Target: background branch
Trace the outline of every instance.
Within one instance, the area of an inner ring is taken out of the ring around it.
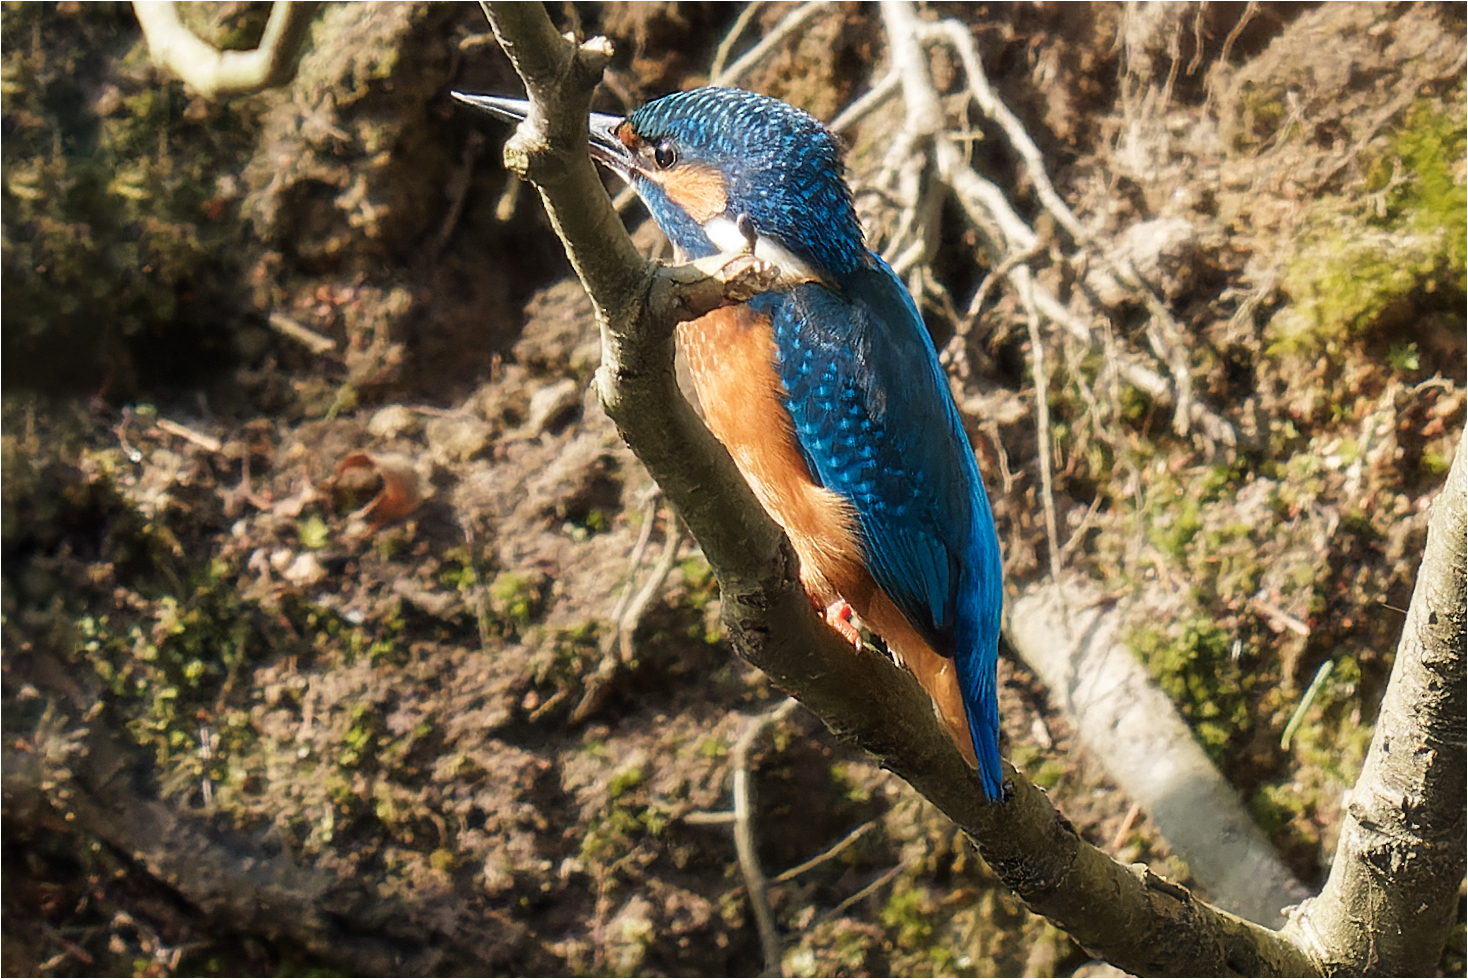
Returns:
[[[1283,908],[1300,902],[1308,893],[1281,862],[1231,787],[1202,749],[1164,693],[1158,689],[1121,636],[1126,620],[1125,608],[1107,602],[1073,574],[1052,585],[1046,582],[1025,588],[1006,608],[1006,636],[1074,721],[1080,741],[1104,760],[1108,771],[1128,796],[1140,803],[1215,902],[1253,921],[1276,926],[1284,923]]]
[[[297,54],[305,38],[316,7],[316,3],[281,0],[273,4],[265,29],[256,48],[249,51],[220,51],[198,37],[181,22],[174,0],[138,0],[132,6],[148,43],[150,56],[155,63],[170,69],[199,94],[211,98],[250,93],[284,84],[294,73]]]

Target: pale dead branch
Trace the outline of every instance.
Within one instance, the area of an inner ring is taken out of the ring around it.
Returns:
[[[281,0],[275,3],[257,48],[249,51],[220,51],[199,38],[183,24],[174,0],[137,0],[133,7],[148,44],[152,61],[176,73],[188,86],[208,99],[248,93],[280,85],[288,81],[295,69],[295,59],[315,11],[315,3]]]

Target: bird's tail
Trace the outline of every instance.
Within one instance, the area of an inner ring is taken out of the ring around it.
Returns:
[[[956,633],[955,667],[964,705],[967,710],[981,783],[988,798],[997,801],[1003,798],[1003,774],[999,749],[999,713],[997,701],[996,674],[1002,595],[996,550],[992,556],[992,569],[976,561],[977,581],[961,588],[961,594],[969,600],[960,607]]]
[[[1001,800],[1003,777],[998,744],[999,722],[995,688],[995,665],[997,660],[998,610],[985,615],[984,609],[996,609],[999,601],[998,591],[974,593],[975,608],[961,609],[956,655],[951,658],[937,653],[879,588],[850,589],[865,600],[855,607],[861,618],[881,637],[903,665],[912,672],[932,700],[952,740],[969,764],[978,768],[981,785],[990,800]]]
[[[1003,798],[1003,775],[999,745],[999,722],[993,661],[986,667],[978,661],[983,657],[967,657],[960,653],[955,659],[959,683],[964,693],[963,700],[969,716],[969,724],[981,783],[988,798],[995,801]],[[975,667],[978,675],[971,677],[965,674]]]
[[[904,615],[879,589],[871,588],[865,594],[865,600],[857,610],[865,622],[882,638],[901,664],[913,674],[930,697],[953,742],[970,765],[978,765],[959,678],[953,659],[939,654],[911,625]]]

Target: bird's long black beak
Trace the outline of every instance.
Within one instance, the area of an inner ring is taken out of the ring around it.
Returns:
[[[631,151],[617,136],[617,131],[625,120],[619,116],[592,112],[588,118],[590,155],[611,169],[625,180],[629,180],[634,167],[634,158]],[[456,100],[485,111],[502,120],[518,124],[528,116],[531,104],[525,100],[455,92],[451,93]]]

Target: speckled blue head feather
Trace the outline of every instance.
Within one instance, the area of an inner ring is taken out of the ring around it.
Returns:
[[[837,138],[814,117],[781,101],[737,89],[706,88],[664,96],[635,110],[628,119],[633,132],[647,142],[672,139],[683,162],[705,165],[722,173],[727,181],[727,216],[733,220],[746,213],[760,234],[770,236],[835,280],[855,269],[865,254],[863,237],[843,174],[842,153]],[[680,221],[664,219],[651,198],[648,203],[667,232],[677,241]],[[644,179],[635,185],[646,200],[657,194]],[[679,242],[687,251],[696,252],[692,242]]]

